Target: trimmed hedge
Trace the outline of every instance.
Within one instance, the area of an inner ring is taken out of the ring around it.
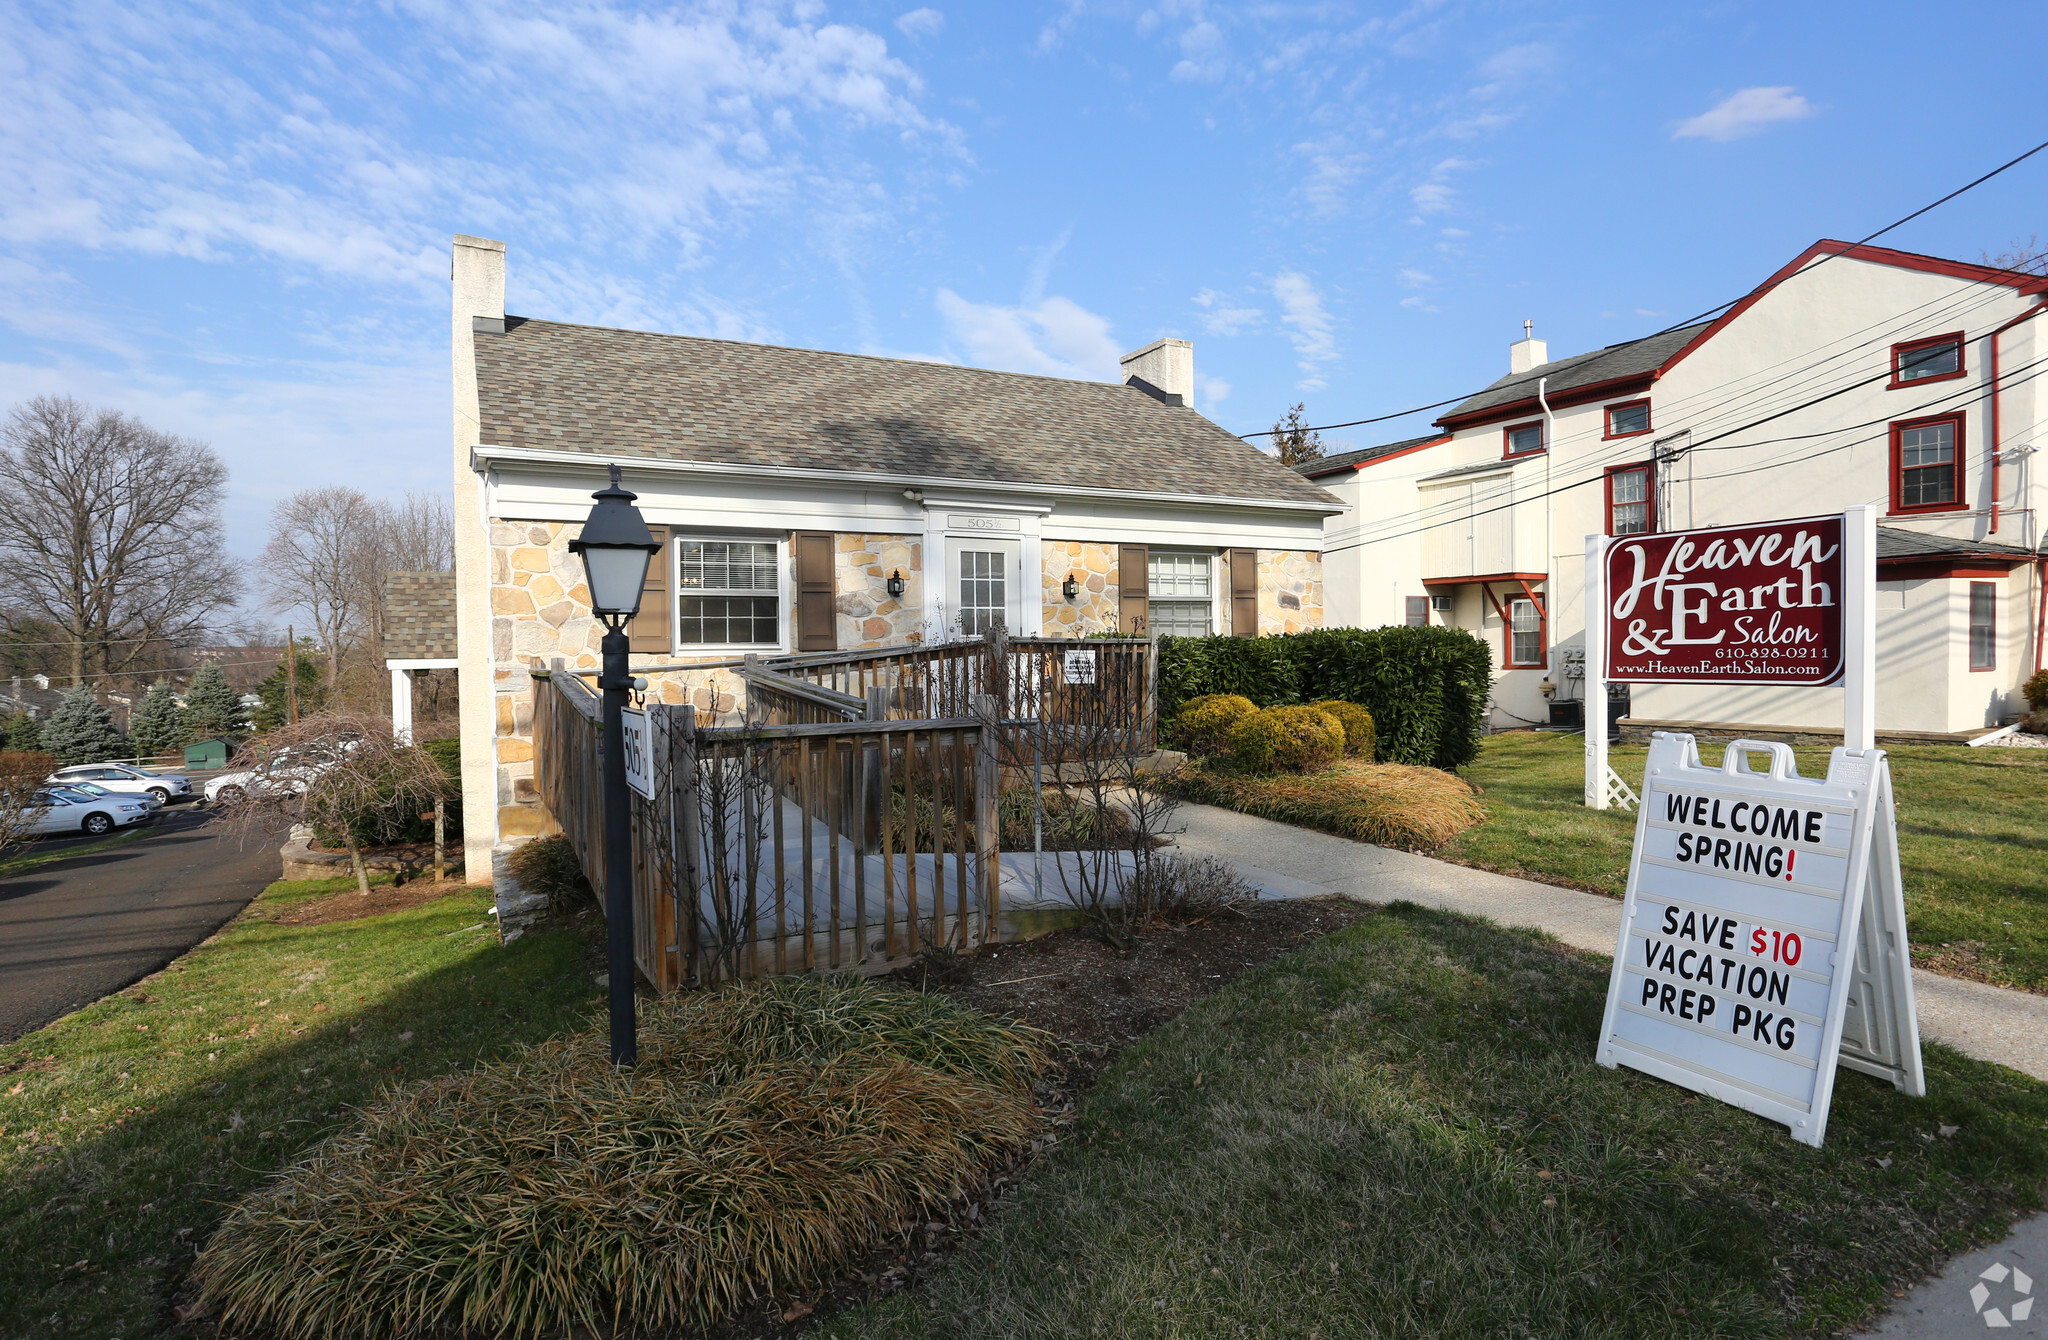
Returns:
[[[1359,705],[1341,700],[1322,700],[1309,705],[1327,713],[1338,721],[1344,732],[1344,754],[1348,756],[1362,756],[1371,760],[1374,752],[1374,724],[1370,713]]]
[[[1234,693],[1267,707],[1334,699],[1360,704],[1371,714],[1375,727],[1375,760],[1454,770],[1473,760],[1485,732],[1492,666],[1492,649],[1468,632],[1436,626],[1371,629],[1340,628],[1257,638],[1160,638],[1159,694],[1161,715],[1170,718],[1189,699],[1206,694]]]
[[[1174,733],[1182,747],[1197,755],[1211,755],[1230,750],[1233,732],[1241,722],[1261,709],[1248,698],[1232,694],[1209,694],[1184,702],[1176,714]]]
[[[1342,756],[1345,740],[1343,728],[1337,718],[1313,706],[1293,705],[1258,711],[1239,722],[1232,734],[1233,753],[1238,765],[1253,774],[1276,770],[1299,773],[1321,771]]]

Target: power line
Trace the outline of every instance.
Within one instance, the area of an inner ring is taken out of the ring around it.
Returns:
[[[1341,552],[1371,544],[1397,540],[1518,506],[1539,501],[1602,480],[1604,469],[1585,477],[1552,487],[1531,495],[1514,498],[1487,508],[1466,512],[1457,517],[1398,532],[1374,535],[1345,544],[1326,547],[1323,553]],[[1705,449],[1711,444],[1795,412],[1826,401],[1877,379],[1873,378],[1834,391],[1827,394],[1710,436],[1700,443],[1687,445],[1681,455]],[[1797,463],[1877,439],[1873,437],[1856,442],[1840,444],[1790,461],[1780,460],[1766,462],[1747,470],[1722,474],[1709,478],[1724,478]],[[2048,364],[2048,354],[2010,371],[2011,380],[2001,377],[2001,388],[2024,384],[2042,374],[2036,370]],[[1965,386],[1919,408],[1923,410],[1935,408],[1945,402],[1977,397],[1982,394],[1984,388],[1977,386]],[[1732,444],[1714,449],[1754,449],[1773,445],[1780,441],[1803,440],[1798,437]],[[1882,422],[1891,422],[1888,418],[1832,430],[1833,433],[1850,432]],[[2033,374],[2022,379],[2019,374],[2029,372]],[[1889,370],[1880,376],[1890,377]],[[1988,333],[1976,339],[1989,338]]]
[[[1699,324],[1753,297],[1760,297],[1792,277],[1809,273],[1842,253],[1831,251],[1812,264],[1788,275],[1773,278],[1737,298],[1714,306],[1693,317],[1649,334],[1610,346],[1599,352],[1606,353]],[[1845,250],[1859,248],[1973,189],[2048,148],[2047,140],[2030,149],[1959,188],[1851,244]],[[1319,432],[1383,422],[1461,402],[1480,392],[1475,392],[1390,414],[1335,424],[1303,428],[1302,432]],[[1279,429],[1237,435],[1244,439],[1275,436]]]

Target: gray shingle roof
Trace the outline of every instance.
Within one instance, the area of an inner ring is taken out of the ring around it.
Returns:
[[[1305,477],[1313,479],[1356,467],[1385,456],[1428,443],[1446,439],[1446,434],[1438,433],[1343,453],[1300,464],[1295,467]]]
[[[1507,375],[1451,409],[1435,422],[1439,423],[1535,397],[1539,379],[1548,379],[1544,388],[1546,397],[1556,397],[1576,388],[1654,371],[1711,323],[1703,323],[1543,364],[1525,373]]]
[[[481,442],[496,446],[789,469],[838,470],[948,479],[1276,500],[1341,507],[1329,494],[1190,409],[1166,405],[1136,388],[929,363],[508,318],[505,334],[475,333]]]
[[[1949,558],[1981,556],[2020,559],[2034,558],[2033,552],[2023,547],[1983,540],[1969,540],[1915,532],[1892,526],[1878,526],[1877,531],[1877,555],[1878,559]]]
[[[456,634],[455,575],[451,572],[388,573],[383,594],[385,627],[384,652],[386,660],[454,659],[456,655]]]

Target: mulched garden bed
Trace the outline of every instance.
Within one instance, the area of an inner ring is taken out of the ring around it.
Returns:
[[[1191,924],[1147,931],[1127,956],[1082,927],[972,955],[938,954],[881,980],[946,994],[974,1008],[1049,1031],[1069,1048],[1069,1062],[1039,1090],[1049,1129],[989,1179],[915,1231],[908,1243],[892,1243],[874,1251],[861,1274],[838,1281],[819,1295],[775,1300],[717,1329],[716,1340],[766,1340],[800,1333],[811,1321],[907,1288],[940,1268],[1028,1172],[1035,1159],[1058,1141],[1082,1095],[1120,1052],[1247,970],[1370,917],[1376,909],[1343,898],[1246,903]]]

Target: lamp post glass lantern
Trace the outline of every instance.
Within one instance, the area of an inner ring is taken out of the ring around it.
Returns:
[[[615,1066],[632,1066],[637,1058],[631,867],[631,818],[623,755],[623,713],[633,680],[629,670],[627,623],[638,611],[648,565],[661,546],[654,540],[634,502],[637,495],[623,488],[619,465],[612,464],[609,487],[592,494],[596,502],[579,536],[567,546],[583,560],[593,611],[608,629],[601,642],[602,735],[601,739],[611,1055]]]

